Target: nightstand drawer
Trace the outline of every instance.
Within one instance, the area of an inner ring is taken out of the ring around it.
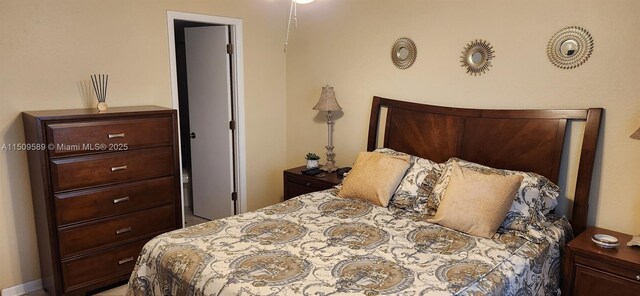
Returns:
[[[175,229],[175,208],[173,204],[169,205],[106,219],[93,223],[72,227],[59,231],[60,245],[60,256],[64,258],[130,241],[152,236]]]
[[[95,144],[105,144],[105,150],[112,150],[108,145],[113,145],[118,148],[120,144],[126,144],[128,149],[133,149],[157,146],[171,145],[173,135],[172,118],[166,116],[157,118],[131,119],[123,120],[123,119],[100,121],[93,121],[66,123],[56,123],[47,125],[46,129],[47,133],[48,141],[54,145],[54,149],[49,151],[51,156],[62,156],[97,152]]]
[[[317,191],[321,190],[328,189],[334,186],[334,184],[328,183],[323,181],[319,178],[313,177],[307,177],[295,176],[291,175],[293,176],[287,176],[288,182],[295,184],[313,189],[316,189],[312,191]]]
[[[575,277],[573,289],[574,295],[586,296],[593,295],[604,295],[629,296],[640,295],[640,281],[634,279],[632,280],[610,273],[578,264],[575,267]]]
[[[618,265],[614,265],[603,261],[596,260],[578,255],[576,255],[575,260],[576,264],[592,268],[596,268],[601,271],[609,273],[613,275],[621,277],[636,283],[640,285],[640,270],[635,270],[627,268],[623,266]]]
[[[290,183],[288,184],[287,185],[287,189],[285,193],[285,199],[287,199],[304,194],[322,190],[323,189],[317,189],[313,187],[299,184],[295,183]]]
[[[330,183],[324,182],[318,180],[314,180],[315,177],[303,176],[287,175],[285,177],[286,189],[284,194],[286,199],[288,199],[300,195],[317,191],[319,191],[331,188],[336,185]]]

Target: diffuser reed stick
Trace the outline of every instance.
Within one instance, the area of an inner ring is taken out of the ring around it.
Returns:
[[[106,103],[106,95],[108,83],[108,74],[95,74],[91,76],[92,83],[98,102],[98,110],[102,111],[107,110],[108,107]]]

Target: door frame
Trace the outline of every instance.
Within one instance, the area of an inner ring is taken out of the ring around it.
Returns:
[[[179,111],[177,73],[176,60],[175,37],[174,20],[180,20],[207,23],[214,25],[228,25],[231,29],[230,39],[234,47],[234,52],[231,59],[232,79],[231,92],[234,106],[233,110],[236,123],[234,141],[236,164],[235,173],[236,187],[238,199],[238,214],[245,213],[247,208],[246,183],[246,156],[244,91],[243,46],[243,25],[241,19],[217,16],[206,15],[172,11],[167,11],[167,18],[169,51],[172,105],[172,108]],[[185,218],[184,207],[184,195],[182,183],[182,169],[181,144],[179,140],[180,162],[180,179],[181,205],[183,221],[182,227],[184,227]],[[179,137],[180,139],[180,128],[178,128]]]

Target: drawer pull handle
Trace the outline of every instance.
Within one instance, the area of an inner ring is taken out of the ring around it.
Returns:
[[[636,275],[636,280],[640,281],[640,275]]]
[[[127,168],[127,166],[126,165],[122,165],[124,166],[111,167],[111,172],[119,171],[122,170],[126,170]]]
[[[132,227],[126,227],[128,228],[124,228],[116,230],[116,235],[123,234],[121,233],[126,233],[132,231]]]
[[[311,184],[312,183],[308,182],[304,185],[307,186],[311,186]]]
[[[115,138],[123,138],[125,137],[125,133],[119,133],[115,134],[108,134],[108,138],[110,139]]]
[[[134,260],[133,256],[129,257],[119,260],[118,263],[120,265],[130,262]]]
[[[113,199],[113,203],[116,204],[122,202],[129,201],[129,196],[125,196],[125,197]]]

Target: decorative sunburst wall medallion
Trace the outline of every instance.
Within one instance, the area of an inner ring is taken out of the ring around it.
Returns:
[[[461,60],[462,66],[467,68],[467,73],[471,75],[480,75],[486,72],[492,66],[491,61],[495,56],[494,53],[493,48],[490,43],[484,40],[474,40],[467,44],[462,52]]]
[[[550,60],[555,66],[564,69],[571,69],[579,66],[588,60],[593,51],[594,44],[593,39],[589,32],[583,28],[575,26],[571,26],[558,31],[550,40],[547,47],[547,53]]]
[[[409,38],[404,37],[396,40],[392,46],[391,55],[392,61],[395,66],[400,69],[406,69],[412,66],[416,59],[417,55],[417,49],[415,43]]]

